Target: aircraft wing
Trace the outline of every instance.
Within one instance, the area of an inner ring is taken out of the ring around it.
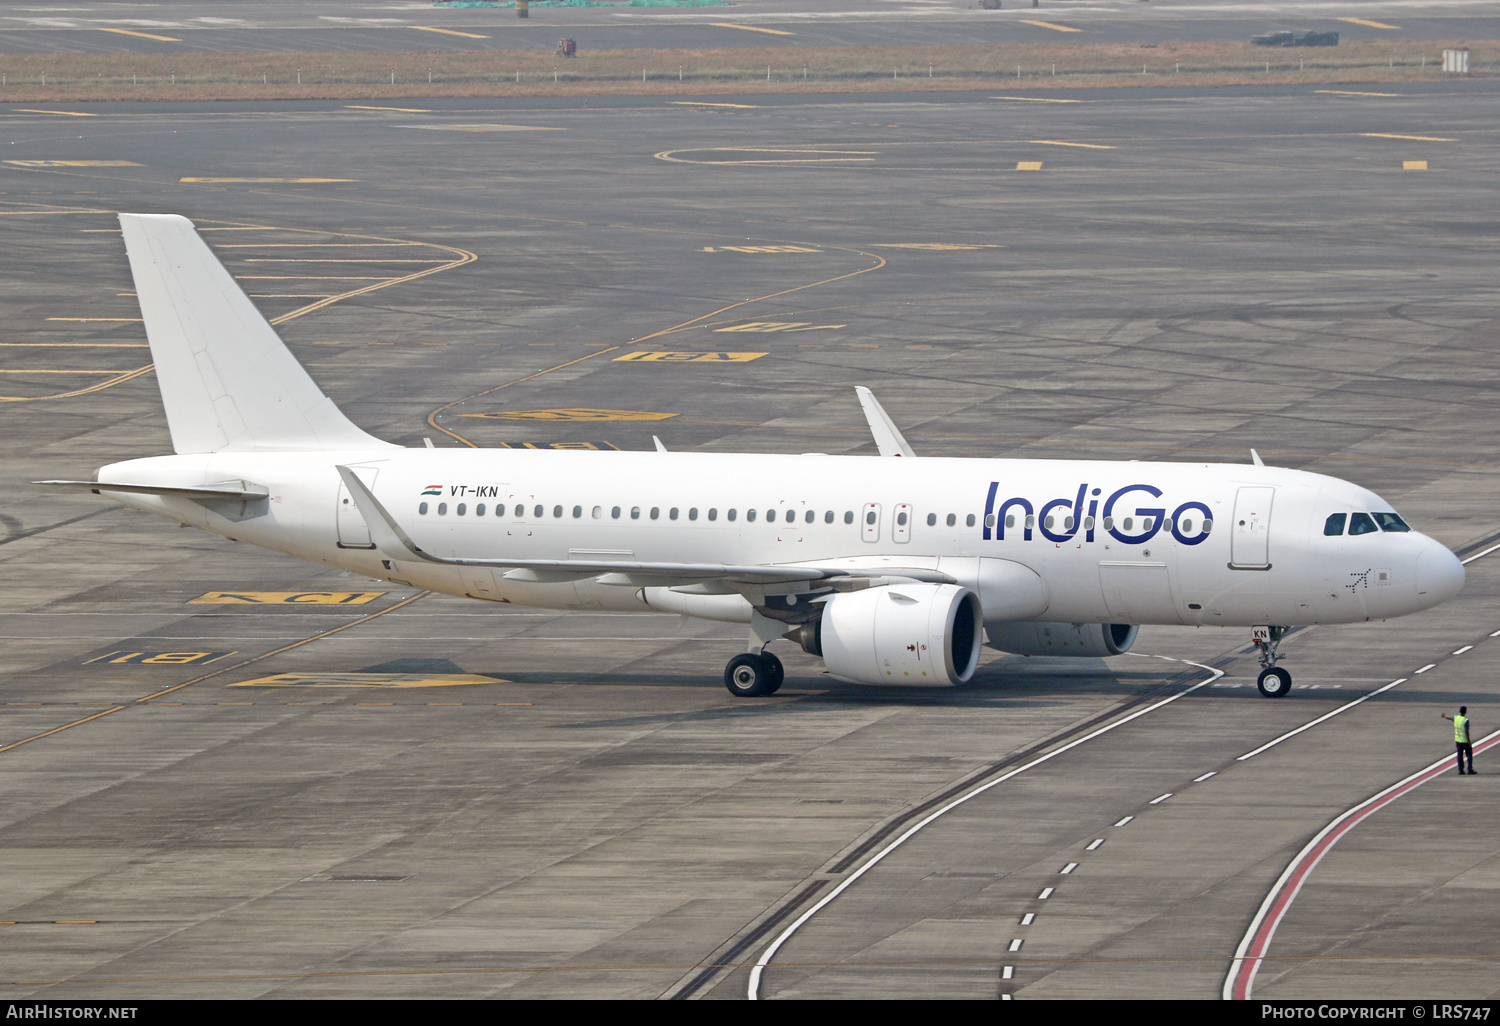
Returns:
[[[933,570],[889,568],[870,569],[784,565],[745,565],[631,561],[508,559],[469,559],[436,556],[417,545],[348,466],[336,467],[358,509],[366,521],[377,549],[393,559],[409,559],[449,566],[476,566],[508,570],[506,578],[536,582],[557,582],[597,577],[602,583],[643,587],[677,587],[698,584],[709,586],[724,585],[727,593],[745,586],[754,589],[782,584],[866,577],[913,579],[952,583],[952,577]]]

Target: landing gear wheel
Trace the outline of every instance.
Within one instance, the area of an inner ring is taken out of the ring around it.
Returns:
[[[774,694],[779,690],[784,681],[784,666],[777,656],[768,652],[764,652],[760,655],[766,661],[771,674],[771,680],[764,694]]]
[[[766,654],[744,653],[730,660],[725,669],[724,682],[727,689],[737,697],[757,697],[773,693],[780,685],[782,677],[781,664],[775,657]]]
[[[1263,696],[1275,698],[1285,696],[1291,689],[1292,680],[1289,672],[1279,667],[1271,667],[1262,671],[1258,677],[1257,686]]]

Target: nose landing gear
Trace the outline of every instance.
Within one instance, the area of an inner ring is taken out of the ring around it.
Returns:
[[[1258,626],[1253,629],[1252,642],[1258,650],[1262,669],[1257,680],[1257,688],[1264,697],[1284,697],[1291,690],[1292,678],[1288,671],[1277,666],[1279,645],[1289,628],[1282,626]]]

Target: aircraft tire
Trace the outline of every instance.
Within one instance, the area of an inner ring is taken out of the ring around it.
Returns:
[[[1289,672],[1279,667],[1271,667],[1262,671],[1258,678],[1257,685],[1261,694],[1266,697],[1276,698],[1285,696],[1291,689],[1292,678]]]
[[[780,668],[779,660],[765,655],[753,653],[742,653],[729,661],[724,672],[724,684],[731,694],[737,697],[757,697],[773,693],[780,682],[776,669]]]
[[[771,675],[771,680],[767,690],[763,693],[768,695],[776,693],[784,682],[785,674],[783,665],[777,656],[768,652],[762,652],[762,658],[767,662]]]

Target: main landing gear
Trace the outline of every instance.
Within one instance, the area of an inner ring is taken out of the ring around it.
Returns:
[[[1277,666],[1279,645],[1289,628],[1282,626],[1258,626],[1253,629],[1253,644],[1258,649],[1262,669],[1257,680],[1258,689],[1263,696],[1276,698],[1285,696],[1291,690],[1292,678],[1288,671]]]
[[[724,672],[724,682],[729,692],[737,697],[756,697],[774,694],[782,685],[784,678],[783,663],[773,654],[763,651],[759,653],[743,653],[730,660]]]

